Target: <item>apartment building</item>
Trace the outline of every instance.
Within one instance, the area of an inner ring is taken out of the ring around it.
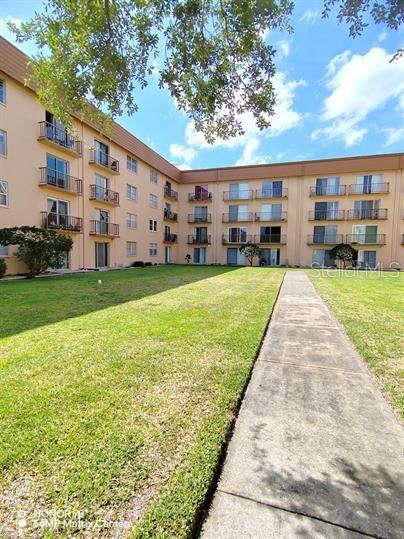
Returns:
[[[69,134],[56,118],[37,103],[34,91],[23,85],[28,57],[0,36],[0,227],[31,225],[61,231],[73,237],[74,245],[65,262],[67,269],[118,267],[127,266],[138,260],[159,263],[184,263],[188,254],[194,264],[246,264],[239,247],[249,241],[259,244],[263,252],[259,264],[271,266],[284,265],[330,265],[329,252],[336,243],[349,243],[359,250],[359,264],[374,267],[378,265],[404,267],[404,153],[265,165],[181,171],[116,123],[109,138],[96,130],[92,124],[73,119],[78,134],[77,138]],[[0,246],[0,257],[6,258],[10,274],[25,270],[13,255],[13,249]]]

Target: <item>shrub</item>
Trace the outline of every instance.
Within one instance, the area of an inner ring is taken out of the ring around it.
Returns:
[[[151,266],[154,264],[151,262],[147,262],[146,261],[145,266]]]
[[[131,267],[144,267],[145,265],[143,261],[134,261],[131,265]]]
[[[5,260],[4,259],[0,259],[0,278],[4,277],[4,276],[6,273],[7,269],[7,265]]]

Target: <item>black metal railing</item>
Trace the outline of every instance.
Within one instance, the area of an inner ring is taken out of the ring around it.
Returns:
[[[195,214],[188,214],[188,223],[211,223],[211,214],[205,214],[201,215]]]
[[[119,225],[117,224],[104,221],[96,220],[90,220],[90,234],[95,235],[115,237],[119,237]]]
[[[212,193],[210,192],[202,192],[198,193],[188,193],[188,201],[191,202],[207,202],[212,200]]]
[[[332,185],[328,186],[310,186],[310,196],[339,196],[346,195],[347,189],[347,185],[337,185],[333,186]]]
[[[286,235],[285,235],[273,233],[271,234],[265,234],[255,235],[254,238],[254,243],[261,244],[285,244],[286,242]]]
[[[96,164],[104,167],[115,173],[119,173],[119,162],[116,158],[112,157],[107,153],[106,153],[101,150],[91,149],[90,152],[90,157],[89,164]]]
[[[255,191],[255,198],[258,199],[263,199],[282,198],[286,198],[288,195],[288,189],[286,188],[276,188],[276,187],[271,189],[267,188]]]
[[[309,220],[333,220],[331,221],[340,220],[344,220],[345,216],[345,210],[315,210],[309,212]]]
[[[171,199],[178,200],[178,192],[167,186],[165,186],[164,189],[164,196]]]
[[[75,137],[68,133],[66,129],[56,127],[56,126],[49,122],[41,121],[39,124],[39,140],[47,139],[60,146],[67,149],[75,152],[80,155],[82,154],[82,142]]]
[[[178,234],[170,233],[166,232],[164,235],[164,242],[167,243],[177,243],[178,238],[177,235]]]
[[[103,201],[103,202],[117,206],[119,206],[119,193],[104,187],[97,185],[90,185],[90,199],[93,200]]]
[[[363,184],[353,184],[349,185],[349,194],[385,194],[389,193],[389,183],[385,182],[386,183]]]
[[[63,230],[74,232],[81,232],[83,228],[83,222],[82,218],[66,215],[54,212],[41,212],[42,220],[42,227],[46,229]]]
[[[346,237],[346,243],[355,244],[369,244],[384,245],[386,242],[386,234],[368,233],[363,234],[357,233],[359,234],[353,233],[355,234],[348,234]]]
[[[375,208],[373,209],[352,209],[348,210],[347,218],[351,220],[378,220],[387,219],[387,208]]]
[[[239,212],[239,213],[235,215],[228,213],[223,213],[222,216],[222,222],[249,222],[254,220],[254,218],[253,213],[249,212]]]
[[[271,212],[273,213],[265,212],[257,212],[259,213],[255,213],[255,221],[265,222],[268,221],[286,221],[287,219],[287,212]]]
[[[56,170],[52,169],[48,167],[40,167],[40,185],[46,185],[57,188],[62,189],[69,192],[78,194],[82,194],[83,184],[82,180]]]
[[[175,223],[178,219],[178,214],[170,210],[164,209],[164,220],[169,221],[175,221]]]
[[[223,199],[224,201],[233,200],[249,200],[253,199],[253,194],[254,194],[253,190],[242,190],[235,192],[231,191],[227,191],[223,192]]]
[[[209,235],[201,235],[195,234],[197,235],[188,235],[188,238],[187,243],[190,244],[211,244],[211,236]]]
[[[307,239],[307,243],[309,244],[336,245],[344,242],[344,234],[334,234],[320,233],[316,233],[318,234],[308,235]]]
[[[223,234],[222,237],[222,243],[225,244],[243,244],[251,242],[252,244],[254,241],[254,237],[255,236],[242,233],[237,234],[233,234],[229,233],[231,234]]]

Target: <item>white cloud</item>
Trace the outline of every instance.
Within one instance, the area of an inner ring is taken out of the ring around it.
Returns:
[[[0,33],[3,37],[12,42],[13,42],[15,45],[16,41],[14,34],[8,29],[8,23],[12,23],[18,25],[16,26],[20,26],[23,21],[22,19],[10,16],[5,16],[7,17],[0,17]]]
[[[317,18],[319,14],[319,12],[318,11],[307,9],[304,13],[300,18],[298,21],[299,22],[308,22],[309,24],[313,24]]]
[[[388,32],[386,31],[381,32],[378,36],[378,41],[381,42],[385,40],[388,36]]]
[[[404,141],[404,127],[400,127],[402,128],[385,128],[381,130],[387,135],[385,145],[388,146],[399,142],[403,143]]]
[[[290,44],[288,40],[282,40],[276,43],[276,47],[279,58],[285,58],[289,55],[290,51]]]
[[[271,158],[270,156],[260,155],[257,152],[262,142],[257,138],[251,138],[246,144],[243,150],[241,157],[236,161],[235,165],[238,166],[260,164],[269,162]]]
[[[178,144],[174,143],[170,145],[169,150],[172,157],[176,158],[181,159],[186,163],[190,164],[196,157],[198,153],[195,149]]]
[[[277,154],[276,157],[277,160],[280,160],[286,155],[282,152],[281,152]]]
[[[324,101],[322,120],[331,124],[312,133],[311,138],[316,139],[323,137],[334,139],[342,139],[346,146],[351,146],[360,142],[366,134],[368,129],[360,125],[370,113],[383,106],[392,99],[398,99],[404,90],[404,59],[389,63],[391,56],[383,48],[375,47],[363,55],[353,55],[348,51],[333,58],[326,68],[328,79],[325,86],[332,92]]]

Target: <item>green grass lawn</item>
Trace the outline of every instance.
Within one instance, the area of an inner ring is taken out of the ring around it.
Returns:
[[[130,533],[131,537],[186,537],[215,469],[219,452],[241,391],[245,383],[283,275],[282,269],[166,266],[160,267],[0,283],[0,536],[15,536],[19,510],[27,511],[27,537],[33,536],[33,521],[39,522],[38,511],[43,510],[46,519],[51,510],[84,511],[84,521],[102,524],[102,520],[136,523]],[[56,530],[39,530],[40,537],[71,537],[72,530],[60,527]],[[86,531],[88,537],[116,536],[102,527]]]
[[[404,420],[404,274],[381,273],[375,272],[345,272],[345,276],[338,277],[337,272],[323,272],[313,270],[308,272],[315,286],[339,319],[345,327],[348,334],[359,352],[371,368],[385,393],[400,417]]]

